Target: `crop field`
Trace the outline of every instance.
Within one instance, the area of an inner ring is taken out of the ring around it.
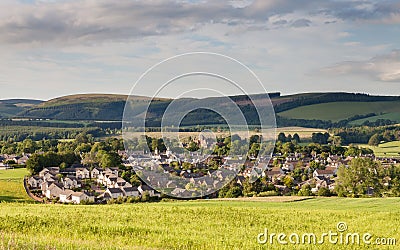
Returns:
[[[288,118],[301,119],[312,119],[325,120],[338,121],[342,120],[358,115],[373,113],[381,114],[400,113],[400,102],[396,101],[389,102],[335,102],[318,104],[303,106],[279,113],[280,116]]]
[[[314,233],[317,237],[328,231],[338,232],[336,227],[339,222],[345,222],[348,227],[346,232],[373,235],[372,239],[381,238],[400,239],[400,198],[376,199],[317,198],[300,201],[289,202],[217,201],[213,200],[185,201],[112,205],[56,205],[9,203],[0,203],[0,247],[14,249],[160,249],[294,249],[290,242],[285,248],[276,241],[262,245],[257,242],[257,236],[266,229],[271,233],[299,234]],[[327,241],[322,244],[300,244],[295,248],[304,249],[355,249],[344,244],[332,244]],[[369,248],[362,241],[359,248]],[[389,249],[375,245],[372,249]],[[388,248],[396,249],[394,245]]]
[[[363,147],[369,148],[373,150],[376,156],[380,157],[391,156],[395,156],[399,157],[400,155],[400,141],[392,141],[394,142],[390,142],[382,143],[377,146],[372,146],[365,144],[358,144],[358,146]]]
[[[284,248],[276,240],[272,243],[259,244],[256,237],[266,229],[271,233],[299,234],[312,233],[318,237],[330,231],[337,232],[337,224],[342,221],[347,224],[349,233],[372,234],[373,238],[400,239],[400,198],[372,198],[356,199],[334,198],[281,197],[251,198],[162,202],[112,205],[76,205],[42,204],[33,203],[25,194],[22,184],[22,178],[26,173],[25,169],[0,170],[0,249],[292,249],[296,246],[289,244]],[[300,244],[295,248],[304,249],[348,249],[349,245],[328,243],[327,239],[323,244]],[[387,247],[374,246],[373,249],[387,249]],[[360,248],[368,248],[361,242]],[[394,245],[388,249],[396,249]]]

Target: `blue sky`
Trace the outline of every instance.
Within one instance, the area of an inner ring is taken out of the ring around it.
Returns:
[[[259,76],[266,90],[270,92],[279,91],[285,94],[304,92],[333,91],[360,92],[374,94],[400,95],[400,1],[385,1],[357,0],[351,1],[335,0],[319,1],[315,0],[277,1],[266,0],[244,1],[171,1],[162,0],[140,1],[117,0],[113,1],[99,0],[43,1],[25,0],[17,1],[5,0],[0,3],[0,90],[0,99],[19,98],[49,99],[59,96],[78,93],[113,93],[128,94],[133,84],[143,72],[163,59],[186,52],[203,51],[219,53],[235,58],[248,66]],[[153,93],[152,89],[144,87],[143,92]]]

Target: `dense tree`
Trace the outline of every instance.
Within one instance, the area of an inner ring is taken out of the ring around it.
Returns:
[[[374,146],[378,146],[380,143],[380,138],[379,134],[375,134],[373,135],[372,135],[368,142],[368,145]]]
[[[381,184],[380,180],[382,172],[380,165],[376,162],[369,158],[354,158],[348,167],[344,166],[339,167],[338,174],[337,185],[336,190],[338,194],[346,196],[358,197],[367,194],[367,190],[374,190],[375,195],[378,195],[381,188]]]

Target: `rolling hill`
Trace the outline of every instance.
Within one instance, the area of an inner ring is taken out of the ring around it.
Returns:
[[[37,105],[43,102],[43,101],[38,100],[24,99],[9,99],[7,100],[0,100],[0,118],[8,118],[13,117],[20,113]]]
[[[277,116],[277,122],[279,126],[301,126],[325,128],[331,126],[332,122],[344,121],[350,124],[360,124],[367,120],[372,121],[379,119],[389,119],[395,121],[400,121],[400,96],[374,96],[365,94],[343,93],[305,93],[282,96],[278,93],[270,93],[269,95]],[[127,97],[126,95],[91,94],[82,94],[60,97],[45,102],[29,100],[9,100],[0,102],[0,113],[5,117],[37,118],[41,119],[79,121],[121,121]],[[148,126],[158,126],[164,113],[172,99],[161,98],[153,100],[148,110],[146,109],[149,97],[135,96],[130,98],[136,109],[131,113],[132,119],[147,117]],[[226,106],[226,100],[219,97],[212,97],[203,99],[185,98],[175,100],[178,110],[182,110],[210,105],[216,108]],[[189,114],[183,122],[184,125],[221,124],[225,122],[217,113],[206,110],[198,110]],[[259,123],[252,101],[246,95],[229,96],[240,108],[249,124],[255,125]],[[265,104],[266,94],[250,95],[255,104]],[[234,113],[235,109],[230,111]]]
[[[318,104],[308,105],[299,107],[278,113],[280,116],[292,119],[306,119],[329,120],[336,122],[358,115],[365,115],[373,113],[377,115],[357,120],[358,121],[375,120],[379,118],[384,119],[391,119],[400,120],[400,101],[379,101],[377,102],[333,102]]]

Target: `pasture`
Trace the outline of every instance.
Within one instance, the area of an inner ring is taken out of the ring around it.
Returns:
[[[387,101],[385,102],[335,102],[316,104],[311,105],[303,106],[285,111],[279,113],[279,115],[286,118],[299,119],[306,119],[329,120],[335,122],[346,119],[352,117],[356,115],[360,115],[372,113],[380,114],[390,114],[395,113],[400,114],[400,101]],[[365,120],[373,121],[374,119],[370,118]],[[390,115],[391,119],[395,115]]]
[[[29,198],[24,189],[23,184],[23,177],[28,174],[27,170],[23,168],[17,169],[0,170],[0,203],[5,201],[10,202],[31,202],[30,198]]]
[[[377,146],[372,146],[365,144],[357,144],[358,146],[372,149],[377,157],[386,157],[395,156],[399,157],[400,155],[400,141],[391,141],[393,142],[388,142],[382,143]]]

